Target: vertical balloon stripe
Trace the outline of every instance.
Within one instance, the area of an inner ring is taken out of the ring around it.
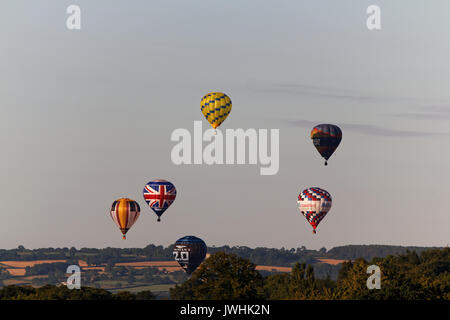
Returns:
[[[119,202],[115,201],[111,210],[110,214],[113,220],[116,224],[117,225],[120,227],[120,224],[118,218],[117,205],[118,203]]]
[[[131,228],[139,216],[141,214],[137,211],[130,211],[128,219],[126,228]]]
[[[126,211],[125,220],[125,228],[127,228],[130,214],[131,214],[130,208],[131,206],[131,202],[129,201],[127,201]]]
[[[119,201],[118,210],[118,215],[119,225],[121,229],[125,228],[126,224],[126,219],[125,217],[127,213],[127,201],[124,201],[124,199],[122,199]]]
[[[114,201],[112,205],[112,206],[111,210],[114,211],[115,211],[116,205],[117,205],[117,201]]]

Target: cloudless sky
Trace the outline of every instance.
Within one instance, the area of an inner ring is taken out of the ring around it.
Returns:
[[[450,140],[450,21],[448,0],[420,1],[324,1],[248,1],[184,1],[90,1],[10,0],[0,3],[0,197],[1,201],[0,248],[28,247],[142,247],[150,243],[168,245],[184,235],[197,235],[209,245],[328,248],[348,244],[376,244],[442,246],[449,244]],[[280,169],[277,175],[261,176],[256,165],[174,165],[169,157],[175,143],[169,140],[174,129],[185,128],[193,133],[193,121],[202,120],[204,130],[209,126],[200,111],[200,97],[211,91],[225,92],[232,98],[233,110],[220,129],[280,129]],[[297,193],[313,185],[329,190],[333,198],[333,208],[319,226],[316,236],[297,208]],[[159,222],[143,200],[142,187],[156,177],[174,182],[178,192],[176,200]],[[319,123],[333,123],[342,127],[343,141],[325,168],[309,137],[310,128]],[[110,204],[119,197],[129,197],[141,203],[141,216],[124,241],[109,215]],[[66,9],[71,3],[81,6],[81,31],[69,31],[66,27]],[[366,8],[372,4],[380,5],[382,30],[368,31]]]

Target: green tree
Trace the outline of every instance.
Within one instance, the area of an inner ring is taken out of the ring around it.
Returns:
[[[369,294],[369,290],[367,287],[367,279],[369,275],[366,273],[368,264],[364,259],[358,259],[353,262],[348,261],[343,264],[340,271],[338,276],[337,287],[338,294],[341,299],[360,299],[363,297],[367,297],[367,294]]]
[[[76,257],[75,256],[77,251],[75,247],[71,247],[69,250],[69,256],[72,258]]]
[[[292,269],[291,274],[289,278],[288,293],[286,297],[288,299],[305,299],[307,294],[306,289],[306,280],[305,278],[306,264],[296,263]]]
[[[152,300],[156,299],[156,296],[149,290],[143,290],[145,291],[141,291],[136,294],[136,300]]]
[[[136,295],[133,294],[128,291],[121,291],[114,295],[114,299],[117,300],[136,300]]]
[[[234,254],[229,254],[222,252],[217,252],[204,261],[192,275],[190,279],[170,290],[170,295],[172,299],[188,299],[211,300],[219,300],[226,299],[233,300],[237,299],[244,300],[264,298],[263,280],[262,276],[255,270],[255,265],[248,260],[241,258]]]
[[[264,286],[265,298],[273,300],[282,300],[287,299],[290,295],[290,283],[291,279],[289,274],[273,274],[275,275],[270,275],[264,279]]]

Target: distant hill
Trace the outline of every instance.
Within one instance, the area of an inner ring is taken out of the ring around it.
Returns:
[[[428,247],[406,246],[380,245],[347,245],[333,248],[327,252],[326,256],[330,258],[338,259],[351,260],[359,258],[363,258],[366,260],[370,260],[375,257],[383,258],[389,255],[394,255],[403,254],[409,251],[419,253],[426,250],[431,249],[439,249],[443,247]]]
[[[222,251],[228,253],[233,253],[241,257],[248,259],[257,265],[278,266],[283,266],[287,267],[291,266],[296,262],[311,264],[324,262],[319,259],[352,260],[358,258],[362,258],[369,260],[375,257],[383,258],[389,255],[401,254],[410,251],[414,251],[418,253],[428,249],[439,249],[435,247],[395,246],[391,245],[347,245],[332,248],[328,251],[324,248],[317,250],[312,250],[305,247],[287,249],[270,248],[262,247],[252,248],[245,246],[234,246],[208,247],[208,252],[212,254],[218,251]],[[104,248],[100,249],[94,248],[51,248],[27,249],[21,246],[15,249],[0,249],[0,261],[24,261],[47,260],[70,260],[77,261],[80,259],[85,261],[89,265],[112,263],[122,263],[144,261],[149,261],[172,260],[172,253],[173,245],[166,247],[150,244],[143,248]]]

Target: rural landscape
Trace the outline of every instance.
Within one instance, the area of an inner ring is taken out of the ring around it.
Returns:
[[[450,36],[450,1],[390,0],[364,1],[240,1],[174,0],[132,1],[90,0],[36,1],[1,1],[0,100],[0,166],[2,206],[0,240],[0,308],[28,309],[41,316],[34,308],[17,308],[17,300],[46,308],[42,315],[54,314],[60,318],[77,311],[90,318],[89,309],[77,308],[87,300],[147,300],[130,304],[143,306],[145,316],[176,310],[178,317],[164,314],[166,319],[194,319],[179,312],[184,305],[217,306],[260,303],[272,306],[270,316],[275,319],[290,305],[297,318],[305,318],[306,309],[319,318],[350,315],[361,317],[380,309],[376,305],[356,314],[347,300],[401,301],[400,305],[416,305],[430,301],[447,307],[450,299],[449,199],[450,183]],[[103,319],[105,310],[139,313],[130,307],[117,308],[114,301],[112,309],[95,304]],[[27,302],[47,299],[65,306],[60,314],[45,302]],[[348,310],[337,312],[336,304]]]
[[[277,300],[346,299],[450,299],[450,248],[407,247],[378,245],[353,245],[337,247],[330,249],[310,250],[304,247],[287,249],[236,247],[209,247],[207,257],[190,278],[172,257],[173,246],[164,247],[151,244],[143,248],[131,248],[127,249],[111,248],[98,249],[90,248],[57,248],[27,249],[22,246],[8,250],[0,250],[0,299],[158,299],[273,299]],[[367,265],[378,264],[382,274],[380,290],[367,290]],[[66,274],[68,265],[78,265],[81,270],[81,290],[68,290],[66,281],[70,274]],[[209,279],[207,285],[202,279]]]

